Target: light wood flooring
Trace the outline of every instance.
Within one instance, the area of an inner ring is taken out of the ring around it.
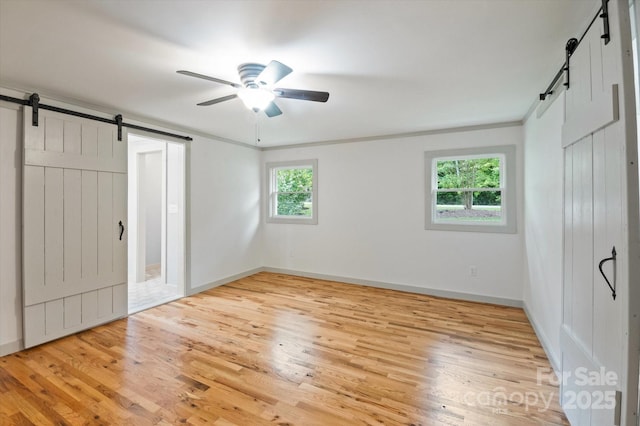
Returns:
[[[269,273],[260,273],[217,288],[133,315],[128,318],[0,359],[0,424],[97,424],[332,425],[483,425],[568,424],[558,405],[558,389],[546,383],[536,384],[537,368],[549,369],[549,363],[522,309],[436,298],[421,295]],[[551,399],[546,410],[542,398]]]

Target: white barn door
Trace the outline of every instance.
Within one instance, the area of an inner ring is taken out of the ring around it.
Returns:
[[[637,199],[637,154],[635,138],[630,137],[635,126],[626,96],[633,92],[625,68],[631,65],[623,55],[628,35],[621,28],[624,15],[628,10],[625,1],[609,1],[609,13],[612,36],[609,44],[604,44],[602,20],[598,18],[570,59],[571,86],[566,93],[566,115],[563,130],[563,144],[565,151],[564,190],[564,247],[563,322],[561,332],[562,362],[561,402],[571,424],[583,426],[636,425],[638,393],[638,313],[637,262],[631,261],[638,256],[638,236],[631,230],[637,230],[639,218]],[[621,91],[626,82],[628,91]]]
[[[127,315],[127,207],[127,171],[126,140],[117,141],[117,126],[39,109],[39,126],[32,126],[32,107],[24,107],[23,246],[24,345],[30,347]]]

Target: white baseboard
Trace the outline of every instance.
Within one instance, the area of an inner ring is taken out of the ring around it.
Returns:
[[[186,295],[189,296],[220,286],[239,279],[244,278],[257,273],[265,270],[262,266],[257,268],[251,269],[246,271],[223,278],[188,290]]]
[[[549,339],[539,326],[534,316],[532,316],[530,311],[527,306],[525,302],[523,302],[523,309],[537,336],[540,342],[542,347],[545,352],[554,371],[559,378],[561,372],[560,367],[560,361],[557,354],[552,349],[553,347],[550,343]]]
[[[0,357],[14,353],[23,350],[24,348],[23,339],[18,340],[6,343],[0,345]]]
[[[521,300],[512,299],[481,295],[437,289],[413,286],[409,285],[359,279],[355,278],[313,273],[279,268],[265,267],[262,270],[269,272],[301,276],[311,278],[342,282],[379,288],[388,289],[433,296],[452,299],[485,303],[521,308],[523,306]]]

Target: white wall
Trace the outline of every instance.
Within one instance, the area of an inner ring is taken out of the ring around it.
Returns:
[[[424,150],[515,144],[518,148],[518,210],[521,211],[522,165],[522,126],[438,134],[400,139],[347,143],[264,151],[263,156],[263,171],[265,162],[301,159],[318,159],[319,205],[319,225],[300,225],[263,223],[264,265],[268,267],[404,286],[418,290],[433,290],[477,295],[518,304],[522,297],[522,222],[518,221],[518,234],[501,234],[441,231],[425,231],[424,226]],[[471,277],[470,266],[477,266],[477,277]]]
[[[554,367],[558,369],[561,354],[559,336],[562,317],[563,219],[563,152],[561,142],[561,131],[564,120],[564,93],[562,93],[544,113],[539,119],[535,111],[524,124],[524,157],[525,167],[524,190],[525,259],[523,273],[523,300],[530,319]]]
[[[161,263],[161,258],[162,216],[162,210],[163,186],[162,184],[163,152],[153,152],[144,154],[145,167],[144,168],[144,178],[141,189],[145,198],[145,223],[146,265],[153,265]]]
[[[22,139],[22,111],[18,109],[16,105],[0,102],[0,356],[14,351],[20,348],[20,340],[22,336],[22,319],[21,258],[21,219],[22,157],[20,148]]]
[[[167,212],[166,216],[167,220],[166,240],[166,280],[168,284],[182,286],[184,273],[184,265],[182,261],[184,253],[184,145],[175,143],[167,143]]]
[[[191,164],[188,178],[191,191],[188,220],[191,231],[189,248],[191,285],[187,285],[186,293],[192,293],[254,270],[261,266],[258,198],[260,185],[260,151],[196,136],[189,144],[187,162]],[[21,212],[22,112],[17,110],[15,104],[0,103],[0,356],[20,349],[22,336],[21,265]],[[53,101],[43,98],[40,102],[93,114],[101,113],[67,103]],[[0,89],[0,93],[16,97],[24,97],[21,93],[6,89]],[[152,126],[161,130],[177,132],[175,129]],[[135,124],[146,125],[132,120]]]
[[[191,223],[191,293],[200,291],[215,282],[262,266],[261,256],[260,217],[259,201],[260,197],[260,151],[196,136],[191,144]]]

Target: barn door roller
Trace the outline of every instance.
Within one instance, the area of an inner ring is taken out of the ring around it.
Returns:
[[[115,116],[115,120],[117,127],[117,139],[118,141],[122,141],[122,133],[123,119],[121,114],[119,114]]]
[[[36,126],[37,128],[39,121],[38,113],[39,107],[39,99],[40,101],[39,94],[35,93],[30,96],[29,101],[32,107],[32,126]]]
[[[604,44],[607,45],[610,41],[609,17],[608,10],[608,0],[602,0],[602,4],[601,11],[599,17],[603,19],[603,33],[600,37],[604,40]]]
[[[565,48],[566,56],[565,66],[564,68],[565,74],[565,81],[564,85],[568,90],[570,87],[570,58],[573,53],[576,49],[579,43],[576,38],[572,38],[567,41]]]
[[[555,76],[550,84],[544,92],[540,93],[539,97],[540,101],[544,101],[546,97],[554,93],[553,90],[556,84],[564,72],[566,72],[566,80],[564,84],[569,89],[569,58],[571,55],[582,41],[595,21],[599,18],[603,18],[603,33],[600,38],[604,40],[605,45],[609,44],[610,40],[609,14],[608,11],[608,0],[601,0],[601,6],[596,14],[591,21],[582,35],[579,39],[571,38],[567,43],[565,48],[566,54],[566,58],[565,62]]]

